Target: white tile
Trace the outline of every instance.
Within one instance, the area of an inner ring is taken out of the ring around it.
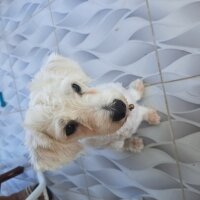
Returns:
[[[193,76],[200,75],[199,61],[200,57],[199,50],[199,33],[200,29],[199,22],[200,16],[199,11],[200,5],[200,1],[189,0],[177,1],[179,0],[170,1],[160,0],[162,1],[149,0],[150,10],[152,18],[153,27],[161,66],[163,78],[164,81],[174,80]]]

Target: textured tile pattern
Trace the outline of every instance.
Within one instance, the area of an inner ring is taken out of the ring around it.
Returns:
[[[149,4],[150,8],[152,22],[153,24],[156,42],[160,59],[160,63],[164,80],[166,81],[179,79],[193,76],[200,75],[200,70],[199,65],[200,57],[199,50],[200,46],[199,39],[199,35],[200,25],[199,27],[200,14],[198,11],[200,8],[200,1],[192,0],[185,0],[181,1],[177,0],[172,1],[160,0],[161,1],[153,0],[149,0]]]
[[[1,132],[0,139],[0,174],[18,166],[26,166],[25,171],[24,173],[1,184],[1,194],[6,195],[8,195],[23,189],[28,185],[30,185],[35,184],[36,180],[35,179],[35,174],[31,167],[27,164],[27,160],[28,156],[27,151],[25,148],[23,140],[24,136],[24,131],[22,126],[23,122],[22,121],[22,117],[18,111],[18,113],[8,114],[1,114],[0,117],[0,134]]]
[[[200,124],[200,88],[199,47],[199,15],[200,1],[194,0],[171,1],[163,0],[138,0],[134,1],[106,0],[89,0],[23,1],[9,0],[0,2],[0,89],[3,93],[7,106],[0,109],[0,173],[20,164],[27,166],[24,174],[3,184],[1,190],[2,194],[9,194],[19,190],[35,182],[33,170],[27,165],[28,156],[23,144],[24,133],[23,126],[23,118],[28,102],[28,83],[41,67],[44,59],[54,50],[66,56],[76,59],[87,73],[95,80],[95,84],[106,82],[122,82],[124,87],[137,78],[142,78],[147,85],[144,98],[141,103],[148,106],[156,108],[160,113],[162,120],[160,126],[150,126],[144,123],[136,133],[143,138],[146,145],[144,151],[138,154],[124,152],[120,153],[108,150],[88,150],[88,154],[57,171],[45,173],[48,185],[56,199],[124,200],[172,200],[200,200],[200,194],[200,155],[200,144],[199,140]]]
[[[17,30],[11,33],[6,37],[7,41],[8,51],[10,59],[10,67],[12,68],[15,78],[16,85],[18,93],[19,105],[21,109],[26,109],[28,104],[28,95],[29,97],[28,89],[29,83],[32,78],[42,65],[43,61],[50,52],[55,51],[56,45],[56,41],[54,33],[54,29],[52,25],[51,16],[48,8],[45,8],[40,12],[25,23],[18,27]]]
[[[32,16],[37,14],[40,11],[46,6],[48,5],[48,0],[37,0],[31,1],[33,0],[28,0],[25,2],[22,0],[8,0],[6,1],[1,1],[0,4],[1,17],[0,22],[3,32],[1,31],[0,35],[3,34],[8,34],[13,31],[20,25],[24,23],[25,21],[29,20]]]
[[[200,159],[200,144],[199,142],[200,124],[199,118],[200,114],[200,93],[199,95],[200,87],[200,78],[195,78],[166,84],[165,86],[166,88],[167,98],[169,105],[170,113],[173,118],[172,125],[176,142],[178,154],[178,158],[180,165],[183,183],[185,188],[185,194],[187,200],[192,199],[199,199],[200,197],[199,185],[200,185],[199,179],[200,165],[199,163]],[[168,147],[167,151],[171,151]]]
[[[18,110],[19,112],[19,107],[16,89],[14,80],[13,79],[13,75],[12,71],[10,67],[9,57],[8,52],[6,47],[6,43],[4,40],[0,39],[0,47],[1,45],[0,52],[0,81],[0,91],[3,91],[3,95],[4,101],[5,101],[7,106],[3,108],[1,106],[0,109],[0,114],[7,113],[15,112]],[[6,88],[7,88],[7,90],[3,90]]]

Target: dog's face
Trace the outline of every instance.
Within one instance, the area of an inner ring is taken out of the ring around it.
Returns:
[[[48,122],[49,126],[46,133],[59,140],[65,140],[69,142],[83,138],[92,136],[110,134],[114,132],[120,128],[125,121],[128,112],[126,99],[118,92],[113,89],[115,88],[107,88],[103,87],[99,88],[90,88],[83,83],[76,80],[65,78],[61,83],[61,87],[54,95],[52,100],[54,104],[50,103],[50,107],[46,107],[45,109],[48,114]],[[55,89],[60,87],[58,85]],[[52,111],[52,107],[54,108]]]
[[[101,135],[111,134],[118,130],[124,123],[129,112],[127,101],[123,94],[118,91],[112,84],[103,85],[99,87],[93,88],[88,86],[89,79],[77,64],[60,56],[53,55],[49,60],[46,65],[37,75],[33,81],[31,88],[30,105],[26,115],[25,124],[34,133],[36,138],[37,133],[43,134],[56,141],[66,144],[76,141],[82,138]]]

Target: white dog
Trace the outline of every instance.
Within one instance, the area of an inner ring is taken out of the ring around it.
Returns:
[[[143,141],[139,137],[130,137],[136,130],[142,121],[144,120],[151,124],[158,124],[161,120],[155,110],[140,106],[135,102],[142,98],[144,90],[144,86],[141,80],[134,81],[127,90],[119,84],[113,83],[102,85],[98,87],[92,88],[88,86],[90,80],[87,75],[83,72],[77,63],[58,55],[52,54],[45,65],[32,81],[29,108],[26,114],[25,121],[25,126],[27,127],[26,140],[26,144],[29,150],[32,164],[39,170],[45,170],[54,169],[76,158],[84,151],[84,145],[90,145],[99,147],[111,147],[120,150],[126,149],[132,151],[140,151],[143,147]]]

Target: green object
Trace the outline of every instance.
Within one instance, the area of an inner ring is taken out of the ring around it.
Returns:
[[[0,94],[0,103],[1,107],[5,107],[6,105],[6,103],[3,97],[3,93],[1,91]]]

